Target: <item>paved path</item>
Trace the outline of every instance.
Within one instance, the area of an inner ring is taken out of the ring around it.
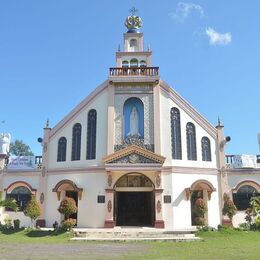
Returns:
[[[114,259],[121,256],[122,257],[126,254],[128,254],[142,252],[144,253],[149,251],[149,247],[148,245],[125,243],[98,243],[70,242],[72,243],[60,244],[39,244],[35,243],[31,244],[12,244],[0,243],[0,260],[19,259],[19,260],[28,259],[76,259]]]

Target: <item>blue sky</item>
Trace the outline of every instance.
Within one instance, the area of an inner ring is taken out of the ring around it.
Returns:
[[[260,129],[259,99],[260,95],[260,21],[259,17],[260,1],[256,0],[246,1],[240,0],[182,1],[166,0],[162,1],[142,0],[135,1],[121,0],[100,1],[73,0],[11,0],[7,1],[1,0],[0,5],[0,79],[1,103],[0,122],[4,120],[0,125],[0,131],[9,131],[14,139],[21,139],[31,147],[35,154],[41,154],[41,148],[36,139],[42,135],[46,119],[49,118],[51,127],[55,125],[98,85],[108,78],[108,68],[115,65],[115,52],[120,43],[122,47],[122,34],[127,31],[123,23],[133,5],[139,10],[138,15],[144,20],[142,31],[145,37],[145,46],[149,45],[153,53],[153,66],[160,66],[160,76],[178,92],[215,126],[219,115],[225,127],[225,134],[230,135],[232,139],[227,148],[228,154],[239,154],[243,153],[260,154],[256,136]]]

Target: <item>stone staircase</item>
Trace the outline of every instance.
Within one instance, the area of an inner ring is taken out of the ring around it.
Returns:
[[[116,227],[112,229],[97,229],[75,228],[73,229],[75,236],[70,240],[83,241],[142,241],[174,241],[179,242],[183,241],[187,242],[192,241],[197,241],[201,239],[195,236],[194,231],[189,230],[171,231],[152,228],[138,228],[126,227],[122,228]]]

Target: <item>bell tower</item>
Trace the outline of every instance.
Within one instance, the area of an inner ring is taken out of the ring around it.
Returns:
[[[125,25],[128,31],[124,35],[124,50],[116,52],[116,59],[117,67],[125,67],[123,68],[132,67],[152,67],[151,60],[151,56],[152,54],[150,50],[144,51],[144,41],[143,34],[139,30],[142,26],[143,23],[141,18],[136,15],[137,10],[133,7],[130,11],[131,15],[127,17],[125,21]]]

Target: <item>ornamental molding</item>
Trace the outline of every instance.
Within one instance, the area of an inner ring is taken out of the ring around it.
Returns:
[[[136,145],[132,145],[123,149],[113,153],[103,158],[103,162],[106,164],[115,163],[128,163],[132,164],[147,163],[163,164],[166,158],[153,152],[147,150],[143,148]]]

